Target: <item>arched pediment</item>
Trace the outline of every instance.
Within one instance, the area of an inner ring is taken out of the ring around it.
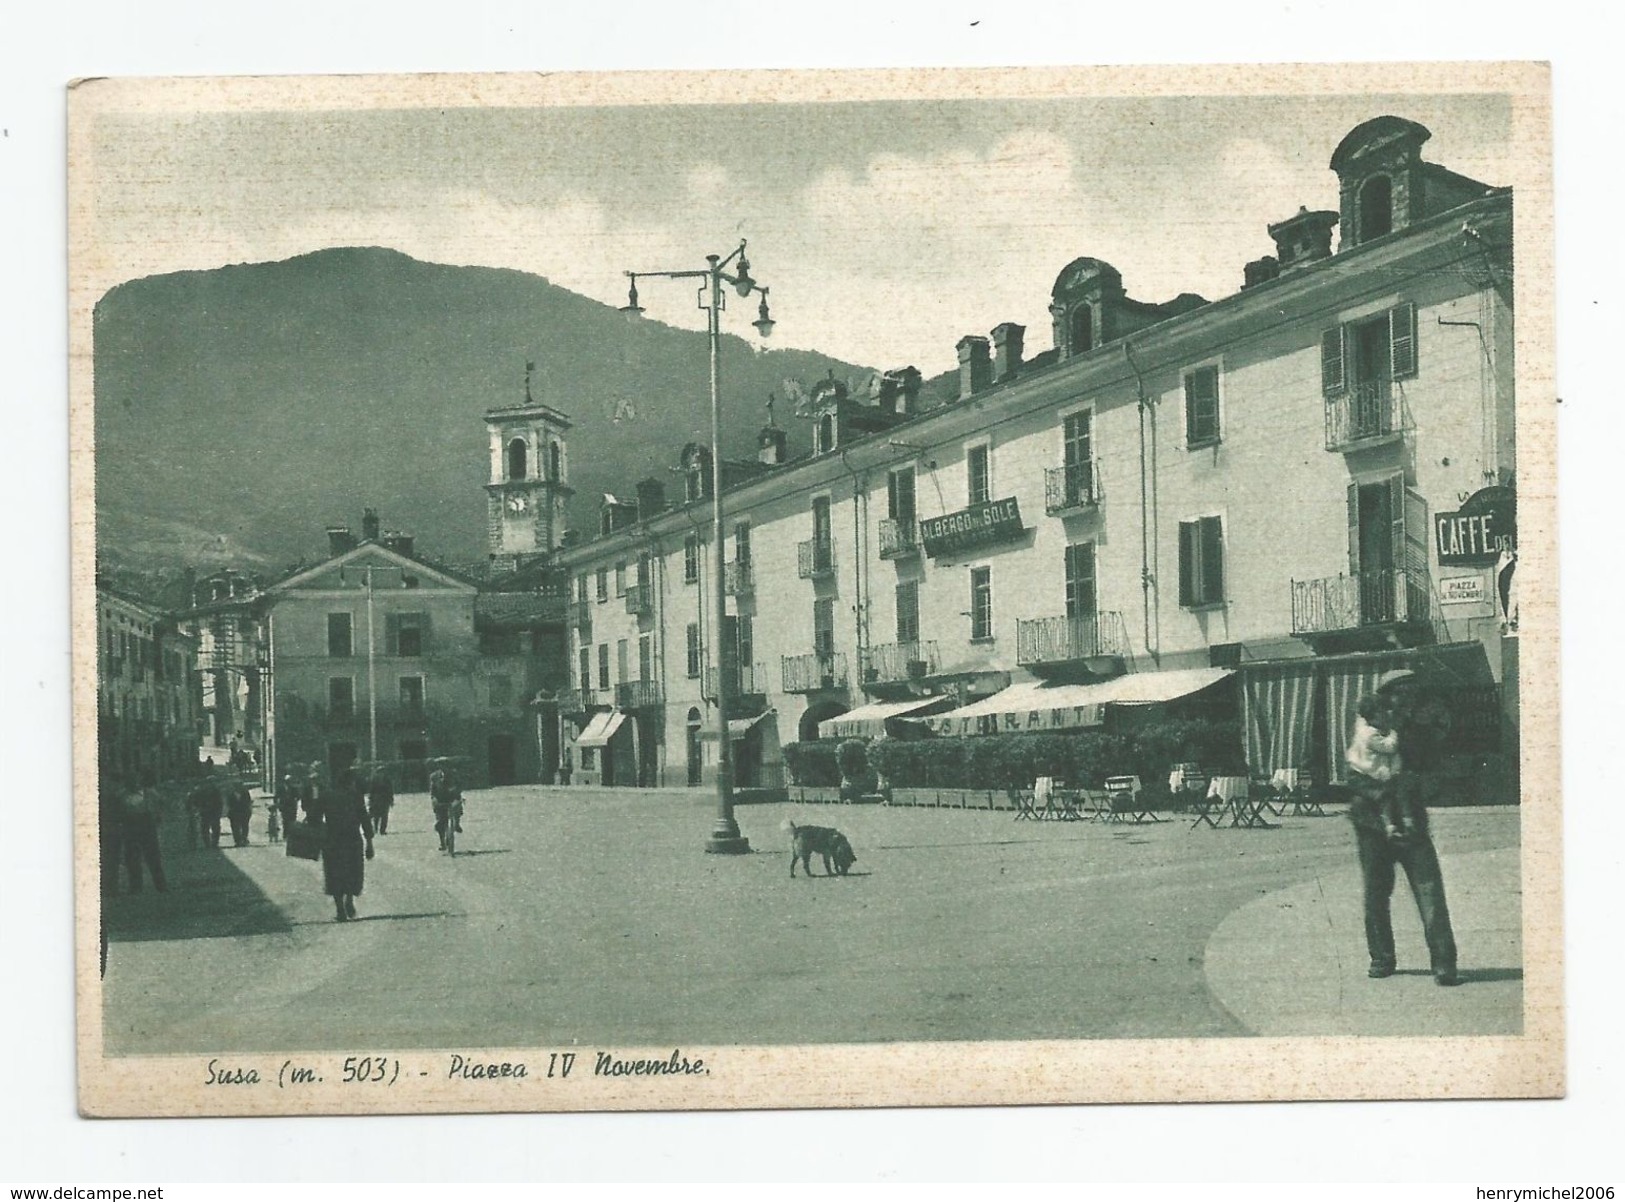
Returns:
[[[1345,136],[1334,151],[1330,161],[1330,169],[1340,175],[1357,159],[1381,149],[1408,143],[1412,149],[1418,148],[1431,137],[1431,132],[1419,123],[1391,115],[1383,115],[1359,124]]]
[[[1080,257],[1067,265],[1059,274],[1052,289],[1052,299],[1059,300],[1085,291],[1098,284],[1104,287],[1121,288],[1122,278],[1117,269],[1104,261],[1089,257]]]

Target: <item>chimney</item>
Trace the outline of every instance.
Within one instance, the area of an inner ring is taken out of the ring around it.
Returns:
[[[1249,262],[1244,267],[1244,290],[1272,280],[1280,275],[1280,264],[1274,256],[1265,256],[1259,259]]]
[[[899,390],[899,383],[895,373],[887,371],[879,377],[875,395],[878,406],[882,412],[894,416],[897,412],[897,402]]]
[[[1007,321],[992,329],[993,359],[993,382],[1000,383],[1014,379],[1019,373],[1022,365],[1024,334],[1024,327]]]
[[[376,509],[369,507],[364,509],[362,523],[362,541],[379,541],[380,531],[379,517]]]
[[[666,509],[664,484],[659,478],[649,477],[636,484],[636,492],[638,512],[641,520],[649,520]]]
[[[409,558],[413,557],[414,541],[413,536],[397,531],[390,531],[382,538],[383,545],[396,553]]]
[[[963,400],[986,388],[989,384],[991,368],[988,339],[980,336],[968,335],[960,340],[956,346],[959,362],[960,384],[959,399]]]
[[[758,458],[760,463],[770,466],[779,466],[787,461],[787,432],[775,424],[770,424],[761,428],[758,437]]]
[[[356,541],[348,526],[330,526],[326,528],[330,557],[336,557],[344,554],[356,547]]]
[[[917,368],[911,365],[895,373],[898,380],[899,393],[897,411],[901,415],[910,416],[917,412],[918,400],[922,382],[921,374]]]
[[[1334,211],[1310,211],[1301,205],[1296,215],[1268,227],[1269,234],[1275,241],[1280,272],[1284,274],[1304,265],[1328,258],[1331,254],[1332,227],[1339,222],[1339,214]]]

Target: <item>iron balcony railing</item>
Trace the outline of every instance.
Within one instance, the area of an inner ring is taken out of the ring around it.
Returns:
[[[1099,463],[1086,462],[1045,469],[1046,514],[1053,515],[1100,505],[1102,497],[1102,484]]]
[[[737,596],[751,595],[754,591],[754,576],[752,563],[748,560],[742,561],[736,560],[725,565],[725,587],[728,595]]]
[[[600,697],[600,692],[590,687],[581,687],[575,690],[580,708],[584,711],[588,711],[598,708],[604,708],[608,706],[607,695]]]
[[[833,575],[835,568],[833,542],[829,540],[809,539],[798,544],[798,576],[803,579],[823,579]]]
[[[1058,616],[1017,622],[1017,665],[1024,666],[1055,664],[1108,656],[1126,656],[1128,652],[1126,630],[1121,614],[1113,611],[1076,617]]]
[[[763,666],[747,664],[738,665],[728,664],[724,669],[730,697],[735,698],[745,696],[766,694],[767,690],[767,675]],[[704,697],[709,700],[717,697],[718,670],[715,666],[706,668],[704,680]]]
[[[578,600],[571,603],[569,615],[570,625],[575,629],[581,631],[590,631],[592,627],[592,612],[593,602],[586,600]]]
[[[931,676],[941,670],[936,642],[932,641],[911,642],[877,645],[865,649],[862,655],[862,681],[864,685],[896,683]]]
[[[625,593],[625,608],[627,613],[641,616],[653,613],[654,606],[653,587],[648,584],[635,584],[628,587]]]
[[[632,710],[658,707],[663,704],[663,693],[660,681],[650,680],[619,682],[615,691],[617,708],[624,710]]]
[[[1331,633],[1384,624],[1428,621],[1431,616],[1431,588],[1425,572],[1395,569],[1334,576],[1320,579],[1292,581],[1292,633],[1297,634]]]
[[[781,657],[782,685],[785,693],[804,693],[827,689],[841,689],[847,687],[848,679],[847,659],[844,653],[830,651]]]
[[[1384,380],[1353,384],[1343,395],[1327,400],[1325,404],[1325,446],[1328,451],[1344,451],[1370,441],[1400,433],[1409,427],[1401,397],[1394,393],[1390,384]]]
[[[878,530],[881,559],[895,559],[904,558],[918,553],[919,547],[917,522],[913,519],[886,518],[880,520]]]

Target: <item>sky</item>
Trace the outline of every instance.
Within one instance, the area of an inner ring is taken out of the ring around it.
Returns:
[[[1190,290],[1214,300],[1238,290],[1244,262],[1273,251],[1265,226],[1306,207],[1337,208],[1336,180],[1326,165],[1339,139],[1362,120],[1387,112],[1419,121],[1434,132],[1426,157],[1491,184],[1511,183],[1511,111],[1504,97],[1472,95],[1053,99],[828,102],[739,105],[118,113],[95,118],[90,230],[95,251],[80,262],[95,295],[129,277],[278,259],[336,245],[384,245],[428,261],[521,269],[608,304],[624,304],[627,270],[694,269],[748,237],[753,275],[771,288],[775,343],[816,350],[879,369],[914,364],[929,376],[954,366],[956,341],[1010,320],[1027,326],[1029,356],[1051,345],[1048,294],[1060,269],[1083,254],[1114,263],[1134,298],[1156,302]],[[649,318],[697,328],[704,323],[688,285],[650,281],[639,287]],[[727,329],[754,340],[755,302],[732,302]]]

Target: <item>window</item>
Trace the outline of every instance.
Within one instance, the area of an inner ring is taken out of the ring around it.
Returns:
[[[826,495],[812,499],[813,541],[820,547],[828,547],[832,540],[832,527],[831,500]]]
[[[986,444],[970,448],[967,452],[967,500],[972,505],[987,502],[990,498],[989,453]]]
[[[327,617],[328,641],[328,656],[335,658],[349,658],[353,653],[352,624],[351,614],[347,613],[330,613]]]
[[[985,640],[993,638],[991,568],[972,568],[970,575],[970,596],[971,640]]]
[[[606,642],[597,646],[597,685],[600,690],[607,690],[611,687],[610,670],[610,645]]]
[[[1384,391],[1390,381],[1415,377],[1418,373],[1416,306],[1407,302],[1372,317],[1338,326],[1323,332],[1321,340],[1321,356],[1323,395],[1328,398],[1341,396],[1351,388]]]
[[[354,709],[354,687],[352,677],[345,676],[329,678],[328,706],[330,714],[336,717],[352,716]]]
[[[524,480],[527,475],[527,464],[528,450],[526,442],[523,438],[516,437],[509,442],[507,450],[507,475],[509,480]]]
[[[713,490],[712,469],[712,457],[709,448],[696,446],[690,448],[684,464],[685,484],[685,501],[692,503],[710,498]]]
[[[1186,442],[1187,450],[1214,445],[1220,441],[1219,409],[1219,371],[1217,366],[1209,365],[1187,372],[1184,379]]]
[[[916,481],[914,468],[910,467],[895,470],[888,473],[887,511],[889,518],[902,523],[913,523],[916,512]]]
[[[1092,349],[1093,342],[1092,321],[1092,311],[1089,305],[1081,304],[1071,313],[1070,334],[1071,354],[1082,354]]]
[[[920,636],[918,583],[911,581],[898,584],[896,588],[896,641],[900,644],[909,644],[918,642]]]
[[[578,651],[578,662],[577,687],[583,691],[590,690],[592,686],[591,665],[591,646],[581,646]]]
[[[648,590],[652,583],[652,562],[649,553],[644,553],[639,556],[637,567],[637,583],[641,589]]]
[[[622,638],[617,641],[616,652],[617,680],[623,682],[629,680],[629,640]]]
[[[386,654],[403,657],[421,657],[426,653],[428,616],[422,613],[401,613],[388,615],[386,619]]]
[[[821,598],[814,601],[813,625],[815,653],[821,658],[832,657],[835,651],[834,602],[833,598]]]
[[[1193,608],[1222,604],[1224,600],[1223,537],[1221,518],[1214,516],[1181,522],[1179,540],[1179,602],[1182,607]]]
[[[399,693],[401,710],[406,714],[412,716],[421,716],[424,708],[424,678],[419,675],[399,677]]]
[[[686,628],[686,675],[691,679],[697,678],[701,675],[702,657],[702,648],[698,623],[689,623]]]
[[[737,663],[742,666],[742,670],[747,672],[751,670],[754,658],[753,616],[749,615],[742,615],[733,620],[735,628],[733,643]]]
[[[652,642],[651,634],[644,634],[639,636],[639,680],[650,681],[653,677]]]
[[[690,534],[685,538],[684,547],[684,582],[690,584],[697,583],[700,575],[700,545],[697,535]]]
[[[1083,410],[1066,416],[1063,421],[1063,450],[1064,502],[1069,505],[1086,504],[1095,501],[1092,443],[1092,410]]]
[[[738,523],[735,528],[735,558],[738,563],[747,564],[751,562],[751,526],[747,523]]]
[[[627,565],[624,561],[616,564],[614,569],[615,587],[615,594],[617,598],[625,597],[627,590],[627,582],[626,573]]]
[[[1392,182],[1386,175],[1376,175],[1367,180],[1360,188],[1358,204],[1358,244],[1390,233],[1393,227]]]
[[[815,429],[815,454],[826,454],[834,450],[836,445],[836,423],[833,415],[825,414],[818,419]]]
[[[560,443],[554,441],[549,444],[549,479],[560,482],[563,478],[562,455],[562,448]]]
[[[584,574],[577,578],[577,594],[579,602],[586,603],[589,599],[589,580],[587,575]]]
[[[488,678],[489,696],[489,703],[492,708],[501,708],[511,704],[513,692],[512,677],[499,675]]]
[[[608,600],[608,568],[602,567],[596,570],[595,582],[596,586],[596,598],[600,603]]]
[[[1064,567],[1066,615],[1068,619],[1093,619],[1097,611],[1096,570],[1095,543],[1088,542],[1066,546]]]

